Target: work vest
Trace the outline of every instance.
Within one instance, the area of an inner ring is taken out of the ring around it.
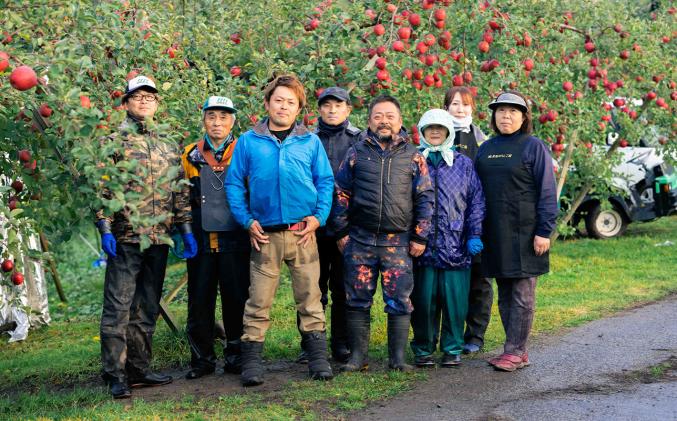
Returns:
[[[528,143],[529,134],[514,135],[512,140],[489,141],[480,151],[476,160],[476,169],[481,181],[486,201],[486,215],[483,225],[483,240],[485,247],[482,253],[482,276],[498,278],[520,278],[537,276],[549,272],[549,253],[536,257],[533,245],[537,224],[537,215],[538,193],[535,181],[531,172],[523,163],[522,155]]]
[[[412,160],[414,155],[417,151],[416,147],[408,143],[401,143],[392,150],[378,151],[379,147],[364,140],[355,144],[356,156],[356,161],[354,169],[354,179],[353,196],[350,209],[350,223],[376,233],[395,233],[408,232],[411,228],[413,221],[413,181]]]

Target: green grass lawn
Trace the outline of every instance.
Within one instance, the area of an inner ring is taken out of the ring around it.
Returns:
[[[425,372],[391,373],[378,369],[365,374],[338,375],[332,382],[290,381],[274,393],[240,392],[215,398],[186,397],[156,401],[113,402],[98,377],[99,369],[98,317],[101,305],[102,270],[89,267],[94,255],[76,241],[58,248],[57,257],[69,304],[61,305],[51,285],[50,305],[54,320],[50,326],[31,331],[26,341],[8,344],[4,335],[0,344],[0,419],[70,418],[93,419],[149,418],[308,419],[332,417],[411,388],[425,376]],[[677,291],[677,246],[661,247],[654,246],[667,240],[677,242],[677,216],[645,224],[633,224],[622,238],[604,241],[577,239],[557,242],[552,253],[550,274],[540,278],[537,290],[537,309],[533,331],[535,336],[580,324],[638,304],[653,301]],[[282,280],[273,312],[273,325],[267,336],[265,356],[268,360],[295,358],[300,349],[289,279]],[[185,338],[172,334],[163,322],[159,322],[155,340],[154,364],[157,369],[174,369],[188,366],[189,353]],[[372,313],[372,333],[370,357],[378,368],[385,357],[385,320],[382,301],[378,297]],[[487,349],[498,347],[504,340],[496,305],[487,334]],[[183,275],[183,264],[172,259],[165,288],[170,290]],[[180,325],[185,322],[185,289],[170,306]]]

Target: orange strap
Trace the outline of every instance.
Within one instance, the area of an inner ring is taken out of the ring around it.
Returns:
[[[215,158],[212,150],[205,151],[204,147],[205,143],[204,138],[197,143],[198,150],[202,155],[209,166],[216,172],[221,172],[225,170],[226,164],[232,156],[237,139],[234,139],[232,143],[226,148],[220,161],[217,161]]]

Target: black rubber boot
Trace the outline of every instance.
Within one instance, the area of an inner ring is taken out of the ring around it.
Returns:
[[[242,370],[241,375],[241,381],[243,386],[256,386],[261,384],[264,382],[263,378],[264,368],[262,364],[262,358],[263,342],[242,342],[241,345]]]
[[[406,363],[405,352],[408,340],[408,336],[410,323],[410,315],[398,315],[388,314],[387,334],[388,336],[389,368],[393,370],[404,371],[409,371],[414,368]]]
[[[333,378],[333,373],[330,365],[327,359],[327,344],[325,332],[310,332],[302,335],[303,348],[308,353],[308,365],[309,375],[312,379],[319,380],[329,380]]]
[[[341,303],[334,301],[332,305],[331,314],[331,338],[330,342],[332,357],[335,361],[342,363],[346,363],[350,357],[350,349],[348,343],[348,337],[346,323],[346,309],[345,302]]]
[[[225,349],[224,350],[224,372],[236,374],[240,374],[242,370],[241,343],[240,339],[232,341],[228,341]]]
[[[348,372],[363,371],[368,369],[368,349],[370,334],[370,309],[354,308],[346,308],[346,321],[349,345],[351,351],[351,355],[347,363],[341,367],[341,371]]]

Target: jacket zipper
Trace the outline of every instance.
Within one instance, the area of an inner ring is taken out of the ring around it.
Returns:
[[[391,176],[391,170],[392,156],[388,161],[388,170],[387,183],[390,184]]]
[[[435,178],[434,177],[435,185],[434,189],[435,193],[435,204],[434,215],[435,223],[434,227],[435,231],[434,232],[432,250],[433,248],[433,258],[436,252],[437,238],[439,226],[438,221],[439,210],[438,206],[439,202],[438,197],[438,176],[439,172],[436,167]]]

